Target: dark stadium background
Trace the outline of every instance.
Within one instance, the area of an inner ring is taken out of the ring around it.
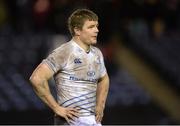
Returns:
[[[179,0],[0,0],[0,124],[53,124],[53,114],[51,110],[40,101],[33,91],[28,79],[35,68],[47,54],[64,42],[70,40],[70,35],[67,28],[67,18],[74,9],[81,8],[89,8],[98,14],[99,18],[99,34],[97,46],[102,50],[106,66],[111,80],[109,93],[106,106],[103,124],[154,124],[159,125],[180,124],[180,46],[180,4]],[[52,78],[49,82],[53,95],[55,96],[54,82]]]

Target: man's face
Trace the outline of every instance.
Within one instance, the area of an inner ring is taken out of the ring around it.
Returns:
[[[97,36],[99,31],[98,28],[98,21],[92,21],[86,20],[81,30],[79,30],[79,37],[82,42],[88,45],[96,44],[97,42]]]

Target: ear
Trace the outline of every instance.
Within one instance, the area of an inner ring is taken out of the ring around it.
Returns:
[[[81,32],[81,30],[79,28],[75,27],[74,29],[75,35],[78,35],[79,36]]]

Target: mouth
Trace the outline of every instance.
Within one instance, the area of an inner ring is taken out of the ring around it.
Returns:
[[[91,36],[95,39],[97,39],[97,36]]]

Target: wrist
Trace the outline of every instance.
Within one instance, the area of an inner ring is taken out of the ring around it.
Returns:
[[[104,109],[105,108],[105,104],[100,104],[100,103],[96,105],[96,108],[99,108]]]
[[[56,113],[60,110],[58,109],[62,109],[61,108],[58,104],[54,106],[53,109],[54,113]]]

